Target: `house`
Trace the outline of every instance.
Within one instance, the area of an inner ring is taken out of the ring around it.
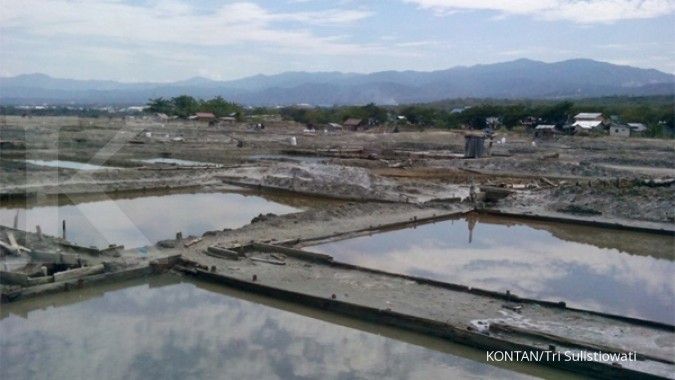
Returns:
[[[521,125],[522,125],[526,128],[531,128],[537,126],[537,125],[540,120],[539,118],[532,116],[528,116],[521,120]]]
[[[629,137],[631,133],[631,129],[628,125],[619,123],[612,123],[609,128],[609,132],[610,136],[612,136]]]
[[[195,120],[202,122],[210,122],[216,119],[216,117],[213,113],[207,112],[197,112],[197,113],[193,115],[188,119]]]
[[[349,118],[343,122],[343,127],[347,129],[352,131],[356,131],[358,128],[364,124],[362,119],[353,118]]]
[[[541,124],[536,126],[534,129],[535,130],[534,135],[536,137],[546,138],[550,138],[554,136],[556,132],[555,125],[551,125]]]
[[[219,118],[220,122],[226,124],[232,124],[236,123],[236,117],[230,116],[225,116],[227,117],[223,117]]]
[[[605,127],[606,120],[602,113],[578,113],[574,118],[574,122],[572,126],[577,133],[586,133],[599,130]]]
[[[640,134],[646,131],[647,130],[647,126],[642,123],[627,123],[627,124],[631,129],[631,134]]]
[[[325,128],[326,131],[331,132],[340,132],[343,130],[343,126],[337,123],[328,123]]]

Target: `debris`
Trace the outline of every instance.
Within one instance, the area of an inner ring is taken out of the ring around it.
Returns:
[[[250,259],[253,261],[266,263],[276,265],[285,265],[287,264],[283,261],[278,260],[268,259],[257,257],[251,257]]]
[[[586,215],[600,215],[603,213],[589,207],[582,206],[580,205],[576,205],[570,204],[565,207],[559,208],[558,207],[557,211],[562,212],[575,214]]]
[[[199,242],[203,240],[203,236],[202,238],[195,238],[197,237],[190,239],[184,242],[184,247],[186,247],[186,248],[198,243]]]
[[[520,313],[520,312],[522,309],[522,305],[516,304],[508,303],[501,306],[506,309],[507,309]]]
[[[71,269],[64,271],[55,273],[53,276],[55,282],[78,278],[90,275],[99,274],[104,272],[105,268],[103,264],[94,265],[94,266]]]
[[[548,185],[553,187],[557,187],[558,186],[557,184],[550,180],[545,177],[540,177],[540,180]]]
[[[243,256],[240,253],[232,250],[220,247],[214,246],[209,246],[206,251],[204,251],[205,254],[214,257],[237,260]]]

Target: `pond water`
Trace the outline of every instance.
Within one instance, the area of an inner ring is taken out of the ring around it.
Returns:
[[[521,220],[472,215],[469,217],[308,247],[307,250],[331,254],[336,260],[362,266],[503,292],[507,290],[520,296],[556,301],[562,300],[572,306],[675,324],[675,237],[555,223],[525,222]]]
[[[261,161],[259,160],[279,161],[305,162],[312,163],[324,163],[328,160],[326,157],[318,156],[289,155],[276,154],[260,154],[256,155],[252,155],[248,157],[251,160]]]
[[[205,162],[186,160],[181,159],[165,158],[154,158],[150,159],[138,160],[138,161],[146,163],[155,164],[164,164],[182,166],[218,166],[218,164],[210,162]]]
[[[66,219],[66,238],[73,243],[85,246],[105,247],[109,244],[121,244],[128,248],[139,247],[153,244],[160,240],[174,238],[177,231],[182,232],[184,237],[191,234],[198,236],[207,231],[241,227],[249,223],[251,219],[261,213],[285,214],[300,211],[297,207],[267,199],[263,196],[246,193],[226,193],[201,192],[193,193],[142,195],[131,198],[117,198],[117,196],[98,196],[93,199],[73,197],[69,202],[62,201],[35,205],[3,203],[0,207],[0,224],[12,227],[18,212],[18,228],[29,231],[35,231],[36,225],[40,225],[44,233],[55,236],[61,236],[62,221]]]
[[[40,378],[61,379],[186,379],[287,379],[360,378],[381,379],[522,378],[532,376],[559,378],[566,373],[513,363],[504,368],[486,365],[483,352],[444,341],[350,319],[323,312],[231,290],[210,284],[183,282],[176,276],[163,275],[147,279],[74,291],[4,305],[0,317],[0,378],[16,380]]]
[[[28,159],[24,161],[30,164],[39,166],[61,168],[81,170],[86,170],[84,171],[107,169],[114,169],[114,167],[97,165],[79,162],[72,161],[54,160],[38,160]]]

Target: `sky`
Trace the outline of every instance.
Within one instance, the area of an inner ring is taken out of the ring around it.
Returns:
[[[229,80],[257,74],[274,74],[287,71],[314,71],[371,72],[387,70],[439,70],[461,65],[486,64],[524,58],[552,62],[575,58],[587,58],[675,73],[675,0],[294,0],[192,1],[168,0],[0,0],[0,77],[29,73],[44,73],[55,77],[79,79],[101,79],[131,82],[166,82],[201,76],[218,80]]]

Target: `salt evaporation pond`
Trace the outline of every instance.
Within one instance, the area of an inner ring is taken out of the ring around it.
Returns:
[[[246,193],[201,192],[172,194],[142,195],[131,198],[97,197],[93,200],[73,198],[73,202],[52,202],[56,204],[30,206],[25,204],[19,205],[3,202],[0,208],[0,224],[12,227],[18,212],[18,229],[35,231],[36,225],[40,225],[43,233],[55,236],[61,236],[62,221],[66,219],[66,238],[73,243],[86,246],[106,247],[110,244],[121,244],[128,248],[151,245],[160,240],[174,238],[177,232],[182,232],[183,236],[194,235],[198,236],[207,231],[237,228],[249,223],[252,218],[262,213],[284,214],[300,211],[298,208],[264,198],[263,196]]]
[[[219,164],[208,162],[204,162],[188,160],[169,158],[154,158],[150,159],[137,160],[144,163],[155,164],[163,164],[181,166],[218,166]]]
[[[53,160],[38,160],[28,159],[24,161],[27,163],[38,166],[59,168],[70,169],[82,170],[86,171],[106,169],[114,169],[114,167],[104,166],[92,164],[73,161]]]
[[[675,237],[557,223],[527,222],[523,220],[473,215],[469,217],[365,236],[310,247],[306,250],[329,254],[339,261],[392,272],[401,273],[502,292],[510,291],[520,296],[555,301],[564,301],[571,306],[675,324]]]
[[[258,297],[210,284],[183,282],[176,276],[164,275],[143,280],[100,286],[21,301],[3,306],[0,316],[0,378],[16,380],[40,378],[61,379],[186,379],[279,379],[368,378],[372,379],[491,378],[524,378],[528,375],[560,378],[564,373],[522,364],[504,364],[508,369],[486,365],[484,352],[444,341],[355,320],[266,298]]]

